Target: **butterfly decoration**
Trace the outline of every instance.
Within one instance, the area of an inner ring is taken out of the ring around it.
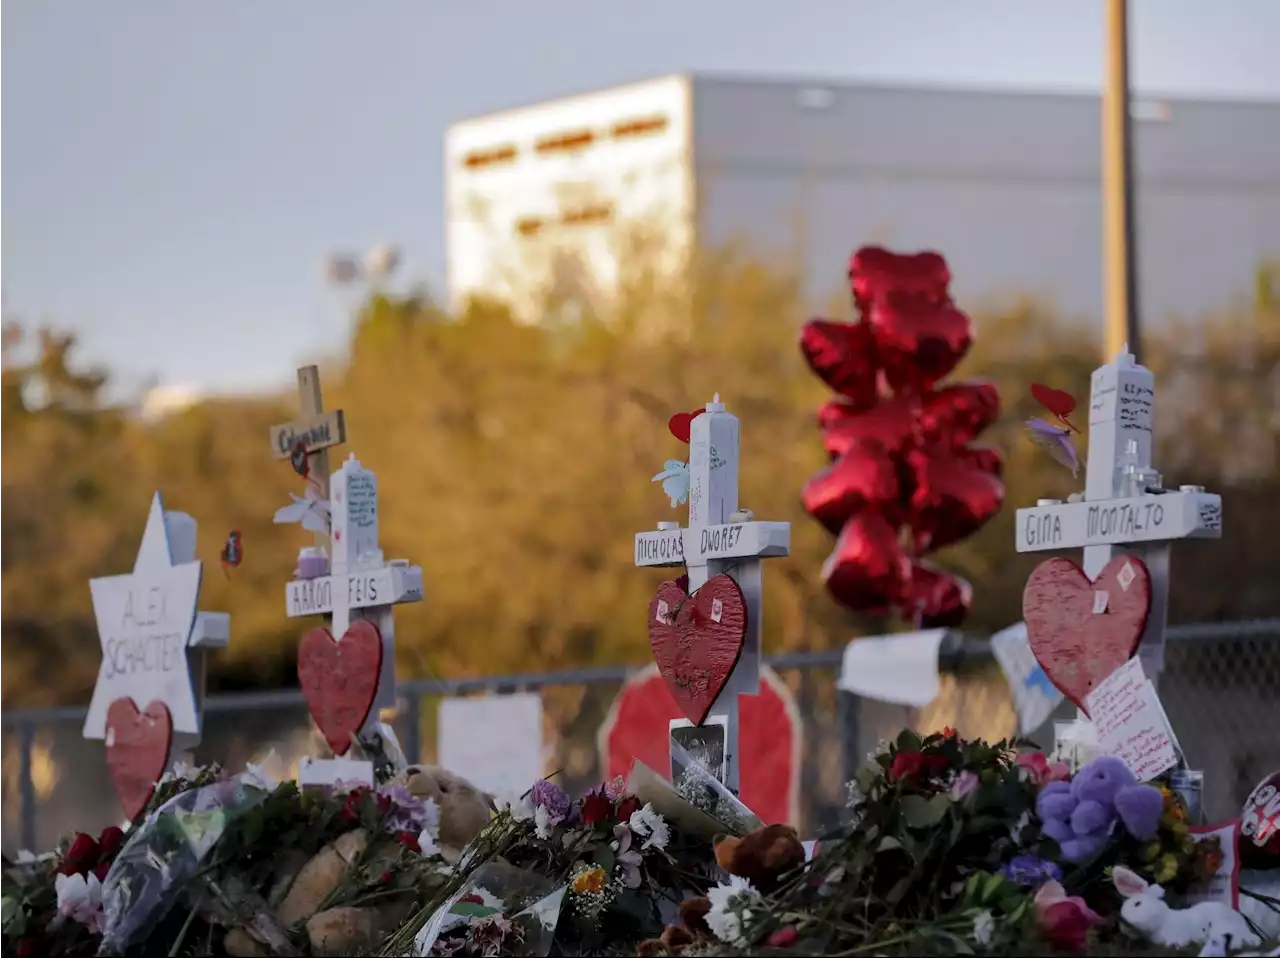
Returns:
[[[670,499],[672,508],[676,508],[687,501],[690,487],[689,467],[687,462],[680,460],[667,460],[664,464],[664,469],[652,478],[653,482],[661,481],[663,491]]]
[[[299,439],[292,447],[290,451],[290,465],[297,474],[308,482],[310,486],[318,492],[322,492],[323,488],[317,479],[310,474],[310,459],[305,441]],[[307,495],[311,494],[310,488]]]
[[[1078,477],[1080,465],[1079,459],[1072,437],[1072,433],[1079,433],[1079,429],[1069,419],[1077,404],[1072,394],[1038,383],[1033,383],[1030,388],[1031,394],[1054,418],[1053,422],[1040,418],[1033,418],[1025,422],[1028,438],[1047,452],[1056,462],[1071,470],[1073,477]]]
[[[228,535],[220,554],[220,560],[225,575],[230,579],[230,569],[240,565],[243,558],[243,551],[242,536],[240,530],[232,530]]]
[[[314,489],[308,487],[305,498],[289,493],[294,502],[277,510],[274,516],[274,522],[278,524],[300,523],[304,530],[327,535],[331,530],[331,512],[328,500],[320,500]]]
[[[1070,393],[1050,387],[1040,383],[1033,383],[1030,388],[1033,398],[1052,414],[1057,422],[1072,432],[1079,434],[1080,430],[1070,421],[1069,416],[1075,411],[1077,404],[1075,399]]]

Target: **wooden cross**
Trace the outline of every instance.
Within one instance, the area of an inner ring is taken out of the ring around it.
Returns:
[[[1083,571],[1094,580],[1116,553],[1136,553],[1148,567],[1152,584],[1151,609],[1138,652],[1146,676],[1155,682],[1163,669],[1169,588],[1171,542],[1183,539],[1221,537],[1222,505],[1220,495],[1208,493],[1201,486],[1183,485],[1176,491],[1162,489],[1162,477],[1151,466],[1155,403],[1154,376],[1140,364],[1125,350],[1093,373],[1091,381],[1087,469],[1085,495],[1067,502],[1041,498],[1035,507],[1016,510],[1016,550],[1021,553],[1083,548]]]
[[[302,416],[300,420],[270,428],[272,448],[276,458],[289,458],[300,441],[306,445],[309,476],[315,479],[330,510],[331,530],[315,533],[316,543],[329,558],[328,575],[295,579],[286,584],[286,614],[290,617],[325,616],[335,640],[340,642],[354,620],[365,619],[377,626],[383,651],[375,698],[361,734],[370,733],[378,723],[379,710],[396,704],[394,605],[423,599],[422,570],[404,560],[385,561],[378,545],[377,477],[351,455],[331,474],[327,449],[346,441],[342,411],[323,413],[318,370],[312,366],[297,370]],[[299,774],[303,784],[316,784],[358,778],[370,772],[371,765],[342,758],[326,760],[305,760]]]
[[[762,559],[789,555],[790,524],[785,522],[755,522],[750,512],[738,509],[739,421],[721,404],[718,394],[691,423],[689,471],[689,528],[681,529],[678,522],[659,522],[658,531],[635,534],[635,565],[645,567],[685,566],[691,595],[713,576],[728,573],[742,590],[747,610],[747,631],[741,656],[703,723],[724,728],[724,768],[712,769],[728,788],[738,792],[740,778],[738,696],[759,694],[761,653]],[[690,735],[679,730],[693,728],[693,723],[683,718],[671,721],[669,732],[675,741]]]
[[[319,499],[328,500],[330,474],[328,448],[346,443],[344,414],[342,410],[324,412],[319,371],[317,366],[300,367],[297,371],[298,390],[301,419],[270,427],[270,439],[273,455],[278,460],[290,460],[299,441],[303,443],[307,452],[308,475],[317,482]],[[328,551],[329,535],[322,533],[315,533],[316,545]]]

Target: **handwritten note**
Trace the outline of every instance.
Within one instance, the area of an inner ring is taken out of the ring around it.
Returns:
[[[377,497],[376,486],[373,474],[364,470],[357,472],[353,471],[348,477],[347,490],[350,527],[354,530],[376,528],[377,518]]]
[[[1140,660],[1134,657],[1097,686],[1086,698],[1088,712],[1096,729],[1101,752],[1121,758],[1141,782],[1149,781],[1178,763],[1173,734],[1153,686],[1144,674]]]
[[[1239,819],[1224,824],[1208,826],[1194,826],[1190,829],[1192,839],[1198,843],[1216,838],[1221,857],[1218,867],[1207,879],[1192,886],[1185,895],[1189,905],[1205,901],[1215,901],[1223,903],[1234,909],[1239,909],[1239,880],[1240,864],[1237,852],[1240,824]]]

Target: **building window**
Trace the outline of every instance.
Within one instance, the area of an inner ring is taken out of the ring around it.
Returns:
[[[466,168],[476,170],[496,165],[513,162],[518,154],[515,146],[509,144],[490,149],[470,152],[465,157],[463,163]]]
[[[648,117],[631,119],[617,123],[612,127],[611,134],[614,139],[621,139],[653,135],[664,132],[669,126],[668,117],[659,115]]]
[[[595,141],[595,134],[589,130],[579,130],[547,137],[539,140],[536,145],[536,149],[539,154],[547,154],[561,152],[572,152],[587,148]]]
[[[515,226],[516,231],[521,237],[530,238],[536,236],[541,232],[545,224],[543,220],[537,217],[527,217],[517,220]]]
[[[562,223],[567,226],[584,226],[597,225],[609,222],[613,217],[613,207],[608,204],[596,204],[565,212],[562,217]]]

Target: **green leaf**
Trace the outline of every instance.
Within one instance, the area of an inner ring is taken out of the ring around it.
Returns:
[[[984,904],[992,902],[995,898],[1005,880],[999,874],[988,873],[983,878],[980,898]]]
[[[859,790],[864,796],[869,795],[875,783],[882,773],[882,768],[863,765],[855,774],[855,781]]]
[[[903,729],[900,733],[896,741],[896,746],[899,752],[904,752],[919,751],[921,747],[922,741],[918,734],[909,729]]]
[[[592,860],[602,868],[606,873],[606,875],[612,874],[616,861],[616,855],[609,845],[601,845],[596,847],[592,855]]]
[[[906,894],[911,888],[915,881],[914,876],[908,875],[897,882],[890,890],[886,899],[887,903],[891,905],[896,905]]]
[[[473,902],[457,902],[451,909],[451,913],[467,917],[486,917],[498,913],[498,909]]]
[[[885,835],[880,841],[877,847],[877,852],[882,852],[899,849],[903,847],[901,843],[893,837]]]
[[[951,805],[949,798],[943,793],[928,799],[915,795],[904,796],[901,801],[901,805],[904,821],[910,829],[925,829],[935,827],[942,821]]]

